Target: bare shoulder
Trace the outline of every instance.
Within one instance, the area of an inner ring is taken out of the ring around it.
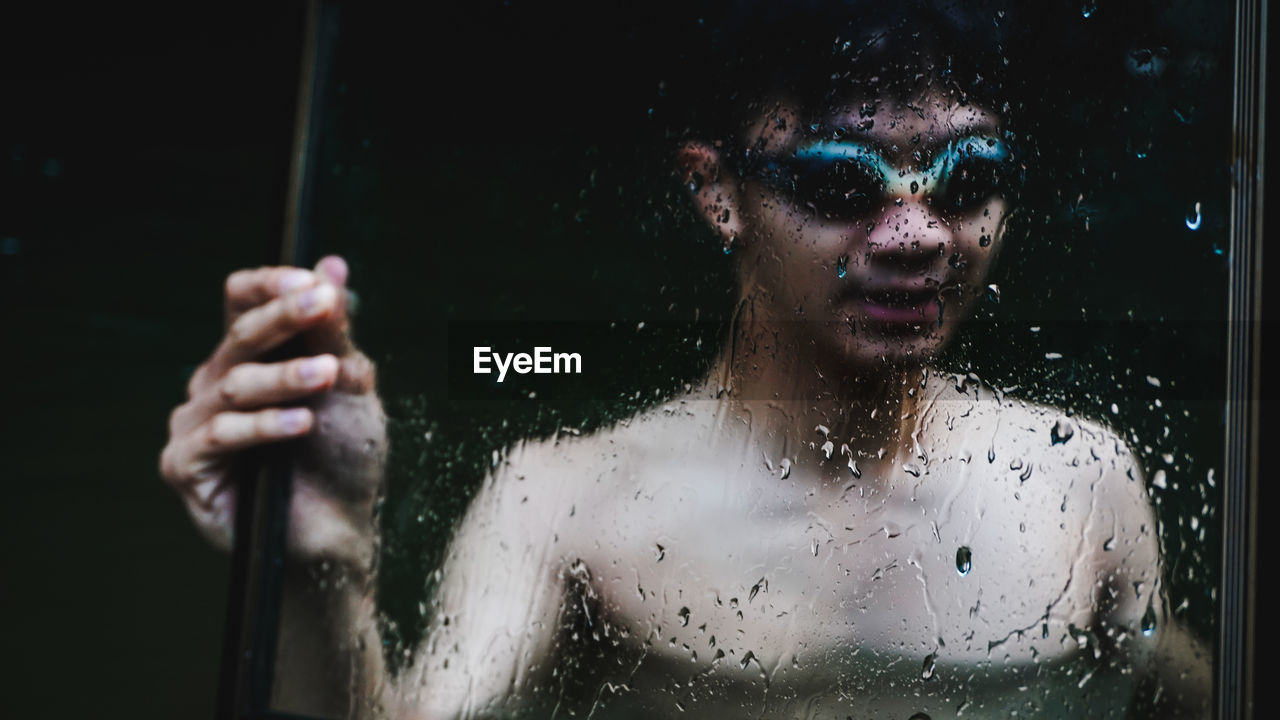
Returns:
[[[636,414],[590,432],[571,427],[563,427],[549,437],[522,440],[497,454],[484,490],[485,494],[515,497],[533,516],[548,517],[568,511],[578,514],[600,503],[609,502],[645,477],[651,477],[654,465],[684,462],[683,447],[696,448],[695,438],[705,439],[714,421],[700,403],[676,399],[646,409]]]
[[[937,453],[947,456],[963,455],[1016,474],[1026,489],[1042,488],[1071,497],[1102,492],[1109,496],[1126,496],[1136,510],[1148,504],[1141,464],[1121,433],[1101,421],[994,388],[970,376],[936,374],[931,378],[919,424],[922,437],[928,437]]]

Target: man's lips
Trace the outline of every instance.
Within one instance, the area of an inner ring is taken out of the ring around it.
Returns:
[[[911,324],[918,325],[935,321],[939,312],[938,288],[898,287],[896,288],[883,288],[869,291],[864,289],[848,293],[846,297],[857,305],[866,319],[875,322],[895,324]]]

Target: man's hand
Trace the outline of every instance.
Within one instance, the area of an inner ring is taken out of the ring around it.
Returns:
[[[230,548],[234,522],[239,460],[247,448],[301,437],[291,500],[289,548],[294,558],[338,560],[353,570],[367,570],[372,549],[372,506],[381,483],[386,451],[385,417],[376,394],[373,364],[352,344],[346,294],[347,265],[338,257],[326,257],[312,271],[282,266],[239,271],[227,277],[225,294],[227,330],[220,344],[190,379],[187,401],[173,411],[169,424],[170,438],[160,457],[161,476],[180,493],[198,528],[217,547]],[[276,362],[264,362],[265,356],[296,336],[303,340],[304,356]]]

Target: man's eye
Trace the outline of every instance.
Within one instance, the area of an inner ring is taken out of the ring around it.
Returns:
[[[1003,191],[1009,179],[1007,169],[1004,164],[988,159],[976,158],[963,161],[953,168],[942,186],[930,194],[930,200],[937,208],[963,212],[974,210],[984,204],[993,196]]]
[[[873,211],[883,195],[885,181],[875,169],[858,160],[850,160],[825,165],[821,167],[799,168],[795,175],[796,199],[800,204],[810,206],[823,217],[830,220],[850,220],[859,218]]]

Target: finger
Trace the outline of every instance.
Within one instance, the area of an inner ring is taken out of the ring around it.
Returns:
[[[230,547],[230,535],[234,523],[236,488],[229,480],[226,463],[209,463],[198,469],[185,471],[190,477],[178,477],[175,445],[171,444],[161,454],[161,473],[164,480],[169,483],[182,498],[197,527],[214,546],[226,549]]]
[[[271,408],[252,412],[239,412],[229,411],[220,413],[211,418],[196,435],[196,455],[214,455],[241,450],[245,448],[304,435],[310,431],[314,421],[313,413],[308,408]]]
[[[218,413],[228,410],[247,410],[299,401],[334,388],[338,383],[343,373],[339,360],[330,354],[269,364],[243,363],[234,367],[216,382],[203,384],[194,390],[189,401],[177,407],[170,415],[169,430],[171,436],[180,437]],[[343,387],[353,384],[348,380]]]
[[[194,486],[183,496],[187,499],[186,506],[196,526],[212,546],[224,550],[231,550],[233,543],[237,489],[235,485],[210,482],[206,486],[198,485]]]
[[[350,314],[352,293],[344,287],[350,272],[345,260],[337,256],[327,256],[318,262],[315,269],[315,275],[331,283],[339,290],[338,299],[334,312],[308,330],[305,335],[306,346],[310,352],[321,353],[331,353],[341,357],[355,353],[356,349],[351,334]]]
[[[252,409],[299,400],[332,388],[339,375],[339,361],[333,355],[320,355],[270,364],[244,363],[233,368],[225,375],[216,392],[207,393],[201,400],[209,406],[212,412]]]
[[[340,287],[345,286],[349,273],[349,268],[344,259],[339,256],[331,255],[323,258],[318,262],[315,269],[315,273],[323,276],[330,282],[335,285]]]
[[[229,325],[244,312],[302,288],[317,284],[319,280],[315,273],[301,268],[289,267],[265,267],[261,268],[240,270],[229,275],[225,283],[225,296],[227,323]]]
[[[327,283],[322,283],[273,300],[246,312],[235,321],[207,364],[206,374],[213,378],[219,377],[233,367],[256,358],[280,345],[303,329],[316,324],[334,313],[339,297],[335,287]]]
[[[197,429],[172,443],[162,452],[161,471],[166,480],[175,485],[189,485],[208,479],[209,469],[221,465],[229,454],[246,448],[298,437],[307,434],[314,424],[314,415],[308,408],[272,408],[251,412],[239,412],[229,411],[216,414]]]

